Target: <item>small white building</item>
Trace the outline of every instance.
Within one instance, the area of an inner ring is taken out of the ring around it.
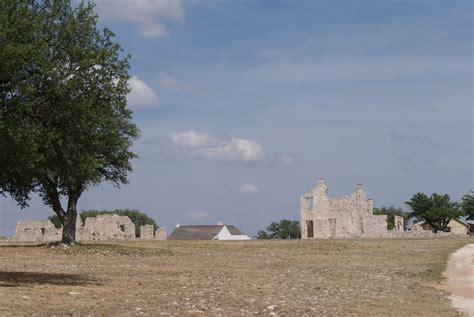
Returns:
[[[252,239],[234,226],[230,225],[223,225],[200,225],[178,226],[177,227],[168,238],[168,240],[248,240]]]

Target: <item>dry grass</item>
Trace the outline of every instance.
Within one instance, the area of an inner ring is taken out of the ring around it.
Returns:
[[[431,286],[440,282],[449,254],[467,243],[473,243],[473,238],[439,238],[429,239],[290,241],[203,242],[166,241],[130,242],[119,244],[84,245],[64,250],[47,246],[13,246],[6,242],[0,242],[0,315],[134,315],[138,314],[155,315],[161,314],[182,315],[198,314],[215,315],[252,315],[257,314],[300,315],[409,316],[413,315],[438,316],[458,315],[451,307],[446,293]]]

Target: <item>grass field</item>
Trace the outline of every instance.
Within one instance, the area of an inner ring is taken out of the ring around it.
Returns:
[[[435,239],[391,239],[295,241],[190,242],[180,241],[156,241],[82,245],[64,250],[46,246],[11,245],[7,242],[0,242],[0,315],[105,315],[109,316],[142,314],[149,315],[167,314],[176,315],[204,314],[211,315],[277,315],[432,316],[457,316],[456,311],[452,309],[446,293],[438,288],[449,254],[466,244],[474,242],[472,238],[439,238]]]

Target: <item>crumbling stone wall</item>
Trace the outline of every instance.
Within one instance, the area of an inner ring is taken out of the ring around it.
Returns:
[[[89,217],[85,219],[84,226],[76,230],[76,241],[88,241],[86,240],[95,241],[118,240],[128,240],[135,239],[135,226],[129,217],[115,214],[106,214],[104,215],[99,215],[95,217]]]
[[[47,220],[43,221],[26,221],[22,220],[17,223],[15,231],[13,235],[10,240],[12,241],[45,242],[49,242],[58,241],[61,239],[62,231],[61,229],[56,229],[51,221]]]
[[[131,240],[135,239],[135,226],[129,217],[115,214],[107,214],[86,218],[84,224],[78,215],[76,222],[76,241],[96,241],[119,240]],[[48,219],[44,221],[18,221],[14,234],[10,240],[13,241],[48,242],[61,241],[62,229],[56,229]],[[155,232],[152,225],[140,226],[141,234],[141,239],[160,240],[166,240],[166,228],[160,228]]]
[[[155,226],[151,225],[147,224],[147,225],[140,226],[140,238],[143,240],[166,240],[166,228],[162,227],[158,228],[155,232],[154,227]]]
[[[166,227],[161,227],[156,230],[154,239],[157,240],[167,240],[167,234]]]
[[[358,184],[354,193],[348,196],[330,198],[327,194],[328,189],[322,178],[319,178],[316,187],[302,196],[300,200],[301,208],[301,223],[302,239],[321,238],[376,237],[381,236],[387,233],[387,223],[386,216],[379,216],[373,215],[373,202],[364,191],[361,184]]]
[[[404,232],[404,218],[400,216],[394,215],[394,226],[395,226],[393,230],[397,231],[398,232]]]
[[[144,240],[150,240],[154,239],[154,227],[153,225],[145,224],[147,225],[140,226],[140,238]]]

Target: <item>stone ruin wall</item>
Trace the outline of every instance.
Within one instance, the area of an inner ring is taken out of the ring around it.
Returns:
[[[394,218],[395,228],[393,229],[397,232],[404,232],[404,218],[400,216],[395,215]]]
[[[129,217],[115,214],[108,214],[104,215],[99,215],[95,217],[90,217],[86,218],[83,227],[82,222],[80,217],[77,218],[76,225],[76,241],[104,241],[113,240],[117,241],[124,240],[130,240],[135,239],[135,226]]]
[[[357,185],[356,191],[352,195],[332,198],[327,195],[328,188],[320,177],[316,187],[301,197],[301,218],[302,238],[344,238],[352,237],[373,236],[385,233],[387,227],[386,216],[377,216],[373,215],[373,202],[363,190],[361,185]],[[312,227],[312,237],[311,236],[311,225]]]
[[[76,223],[76,241],[113,241],[132,240],[136,239],[135,234],[135,226],[129,217],[115,214],[108,214],[85,218],[84,224],[78,215]],[[61,241],[62,229],[56,229],[50,220],[43,221],[19,221],[16,226],[15,232],[10,241],[39,242],[52,242]],[[145,225],[140,227],[140,239],[145,240],[166,240],[166,228],[162,227],[155,231],[152,225]]]
[[[346,196],[331,198],[327,195],[328,189],[324,182],[324,179],[319,178],[316,187],[301,196],[300,200],[301,210],[300,209],[302,239],[318,239],[341,238],[368,237],[392,237],[447,235],[444,233],[435,234],[427,230],[413,230],[409,232],[404,231],[404,222],[403,218],[399,216],[395,216],[395,227],[392,231],[387,229],[387,215],[373,215],[373,202],[363,190],[362,185],[358,184],[354,193],[350,195]],[[310,237],[311,233],[311,223],[312,225],[312,237]]]
[[[145,240],[166,240],[167,235],[166,234],[166,227],[162,227],[158,228],[155,232],[154,226],[152,225],[147,224],[147,225],[140,226],[140,239]]]
[[[59,241],[62,235],[62,231],[55,228],[51,221],[47,220],[43,221],[28,221],[22,220],[17,223],[14,234],[10,239],[10,241],[30,242],[55,241]]]

